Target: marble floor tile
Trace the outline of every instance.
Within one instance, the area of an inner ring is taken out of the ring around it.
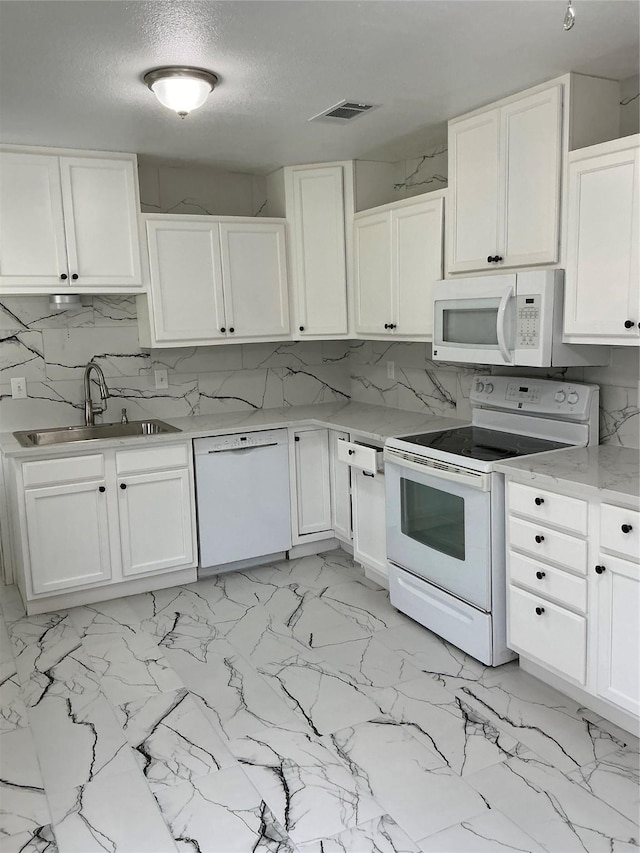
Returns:
[[[247,775],[275,816],[296,844],[331,836],[370,820],[382,814],[383,810],[332,748],[306,731],[266,728],[259,732],[230,742],[230,749],[238,759]]]
[[[607,853],[636,850],[638,843],[638,827],[620,812],[544,760],[530,754],[525,758],[515,757],[465,778],[492,808],[502,812],[547,850],[559,853]]]
[[[234,654],[211,663],[182,665],[177,666],[178,673],[211,723],[229,739],[248,735],[266,726],[291,725],[299,718],[280,695],[276,693],[258,673],[251,664],[238,654]]]
[[[32,832],[24,833],[17,836],[5,837],[0,837],[0,849],[5,853],[58,853],[58,848],[52,828],[49,824],[45,826],[38,827]]]
[[[295,853],[295,849],[284,830],[242,770],[238,768],[229,768],[195,780],[157,791],[156,798],[162,814],[173,837],[178,851],[205,853],[268,853]]]
[[[545,853],[543,848],[498,810],[493,810],[444,830],[421,841],[418,848],[424,853],[501,853]]]
[[[81,638],[89,637],[128,638],[140,632],[140,621],[137,615],[125,599],[117,599],[85,606],[72,608],[68,611],[70,619],[76,631]]]
[[[622,749],[568,774],[569,778],[576,781],[597,797],[607,803],[633,821],[638,822],[640,815],[640,756],[637,752],[626,749]]]
[[[498,671],[484,681],[458,688],[455,693],[469,706],[476,709],[499,727],[564,772],[570,772],[626,746],[627,734],[611,725],[606,729],[590,719],[576,702],[521,670],[511,668],[502,672]]]
[[[165,787],[196,779],[227,767],[235,766],[237,762],[185,687],[175,692],[158,694],[120,706],[117,711],[121,724],[138,763],[153,793]]]
[[[0,663],[0,733],[11,731],[17,728],[21,728],[29,725],[27,711],[22,696],[22,691],[15,664],[13,660]]]
[[[480,795],[456,774],[447,768],[441,758],[413,737],[407,729],[387,721],[374,721],[360,724],[334,733],[328,739],[359,781],[413,840],[417,841],[442,829],[482,813],[487,809],[487,804]]]
[[[380,817],[334,836],[298,845],[297,850],[301,853],[357,853],[403,853],[420,853],[420,849],[402,830],[390,816],[384,815]]]
[[[328,642],[321,646],[314,643],[313,649],[330,665],[336,670],[349,678],[355,685],[374,687],[386,687],[416,678],[419,674],[418,670],[410,664],[407,658],[400,655],[380,643],[372,635],[359,640]]]
[[[25,834],[31,835],[40,827],[50,823],[50,814],[41,773],[30,728],[20,728],[0,735],[0,845],[4,844],[3,838]]]
[[[26,687],[27,683],[31,681],[44,684],[48,682],[47,674],[69,655],[81,648],[81,640],[66,613],[54,613],[22,618],[8,625],[11,642],[14,652],[17,670],[22,685]]]
[[[83,644],[92,667],[99,679],[103,691],[114,705],[119,705],[158,693],[176,690],[183,686],[179,678],[158,647],[150,638],[137,634],[131,637],[85,637]]]
[[[176,847],[153,797],[141,773],[137,770],[122,774],[105,775],[98,773],[85,785],[74,788],[58,789],[49,794],[53,828],[60,851],[67,853],[152,853],[175,853]]]
[[[50,695],[30,710],[32,730],[47,793],[62,788],[78,787],[89,782],[99,773],[104,776],[136,770],[135,760],[111,705],[102,693],[98,693],[88,702],[82,697],[56,696]]]
[[[382,690],[366,690],[367,695],[378,706],[380,713],[375,720],[403,727],[416,739],[436,754],[447,767],[460,776],[472,773],[515,755],[530,751],[511,736],[500,729],[474,708],[427,676],[423,675],[419,678]]]
[[[358,579],[366,581],[363,570],[359,565],[354,563],[350,557],[342,550],[334,550],[320,554],[292,560],[285,560],[251,570],[251,574],[272,584],[279,586],[286,586],[292,583],[297,583],[305,588],[319,591],[325,588]]]
[[[368,632],[372,633],[407,624],[410,620],[390,605],[388,591],[363,578],[326,588],[319,593],[319,599],[337,613],[341,614],[359,628]]]

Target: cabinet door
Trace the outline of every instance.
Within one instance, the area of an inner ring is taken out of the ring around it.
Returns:
[[[119,513],[123,575],[127,577],[169,569],[186,567],[193,564],[193,540],[189,473],[186,468],[172,471],[166,471],[122,476],[118,479]]]
[[[392,262],[391,213],[387,211],[357,218],[354,223],[354,246],[355,260],[354,285],[355,331],[360,334],[388,334],[388,325],[395,322],[393,314],[394,309],[392,297]]]
[[[449,183],[450,223],[448,230],[448,272],[458,272],[492,268],[487,258],[498,254],[499,242],[498,224],[499,212],[499,137],[500,123],[498,110],[493,110],[449,125]]]
[[[105,482],[101,481],[74,483],[25,490],[26,523],[29,555],[29,568],[33,593],[39,594],[74,588],[80,588],[109,580],[111,576],[111,564]]]
[[[393,256],[393,290],[395,302],[394,315],[398,334],[416,336],[430,336],[433,332],[433,283],[442,278],[443,220],[443,198],[392,211],[391,218]]]
[[[246,338],[287,336],[290,330],[289,320],[285,236],[285,224],[267,223],[224,223],[220,223],[220,233],[225,311],[227,330],[230,339],[241,337]]]
[[[330,446],[330,473],[332,526],[336,537],[348,543],[351,541],[351,467],[338,459],[338,441],[348,441],[349,437],[347,433],[331,430],[329,434]]]
[[[346,335],[348,331],[347,308],[347,278],[346,267],[344,178],[342,165],[293,170],[290,174],[290,187],[293,243],[292,256],[294,260],[293,281],[294,287],[295,321],[299,335]]]
[[[226,332],[224,312],[220,247],[218,223],[147,219],[151,279],[152,313],[156,339],[163,342],[182,343],[203,343],[225,337]]]
[[[640,712],[640,572],[637,564],[607,555],[601,555],[599,563],[605,567],[604,572],[595,577],[597,624],[593,626],[597,632],[597,692],[602,697],[637,716]]]
[[[139,211],[136,190],[137,177],[134,159],[105,159],[61,157],[60,164],[66,239],[71,285],[83,289],[89,286],[99,289],[113,287],[142,286],[138,219]]]
[[[640,229],[639,206],[639,154],[637,148],[573,161],[569,166],[567,246],[564,332],[568,335],[574,335],[599,343],[636,344],[640,341],[640,293],[638,237]]]
[[[6,152],[0,154],[0,286],[23,287],[64,286],[69,285],[60,181],[59,157]]]
[[[329,442],[327,429],[301,431],[294,434],[295,478],[297,533],[299,537],[331,530],[331,500],[329,470]]]
[[[562,86],[554,87],[521,99],[500,109],[501,131],[501,166],[502,180],[499,225],[499,251],[505,266],[515,266],[554,263],[558,261],[562,106]]]
[[[385,577],[389,576],[386,553],[385,476],[379,472],[373,473],[354,469],[353,517],[354,559],[363,565],[372,568]]]

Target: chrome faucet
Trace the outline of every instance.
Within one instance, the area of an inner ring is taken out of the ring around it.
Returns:
[[[104,413],[106,406],[106,401],[109,397],[109,393],[103,372],[99,365],[93,362],[89,362],[86,366],[84,374],[84,392],[85,426],[93,426],[95,423],[95,415]],[[104,404],[102,408],[95,407],[91,398],[91,392],[90,375],[92,370],[96,371],[101,400]]]

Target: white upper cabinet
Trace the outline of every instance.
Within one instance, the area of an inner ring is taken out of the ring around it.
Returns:
[[[144,322],[149,317],[149,328],[141,323],[140,338],[142,345],[153,346],[207,345],[224,342],[285,338],[289,336],[288,295],[284,222],[238,217],[225,219],[208,216],[171,216],[152,214],[146,216],[150,264],[150,286],[148,312],[143,305],[138,317]]]
[[[354,295],[355,333],[362,336],[390,336],[415,339],[426,338],[432,334],[433,283],[442,277],[444,190],[378,208],[374,211],[356,215],[354,222]]]
[[[449,195],[447,215],[447,274],[541,265],[562,265],[560,238],[560,201],[563,182],[563,164],[570,150],[616,138],[619,128],[619,85],[614,81],[572,74],[561,77],[449,121]]]
[[[0,152],[0,289],[6,293],[94,292],[131,292],[142,286],[138,215],[139,211],[135,155],[64,156],[13,151]]]
[[[449,175],[451,223],[448,272],[458,272],[489,269],[499,266],[517,266],[558,262],[558,221],[560,186],[562,87],[557,85],[532,95],[524,96],[506,106],[449,123]]]
[[[568,193],[564,331],[569,340],[577,342],[637,346],[640,342],[640,264],[639,253],[640,137],[636,135],[575,152],[570,155]]]

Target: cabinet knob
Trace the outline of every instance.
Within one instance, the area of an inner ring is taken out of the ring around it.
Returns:
[[[488,256],[487,258],[487,262],[490,263],[492,263],[494,261],[494,257],[492,256]]]
[[[538,616],[540,616],[545,612],[545,608],[539,606],[535,608],[535,611]]]
[[[79,277],[77,273],[75,273],[71,275],[71,279],[74,280],[78,280],[78,276]]]
[[[121,483],[120,486],[121,489],[124,490],[128,487],[127,486],[125,483]]]
[[[502,256],[497,256],[496,254],[495,259],[496,262],[500,262],[504,259],[503,258]]]
[[[536,497],[534,503],[538,506],[542,505],[544,503],[544,499],[540,497]]]
[[[384,326],[385,329],[388,329],[389,328],[389,324],[387,323],[385,323]]]
[[[595,568],[595,572],[600,575],[604,573],[606,567],[602,565],[596,565]]]
[[[356,452],[352,449],[349,449],[348,452],[349,455],[352,455]]]
[[[300,441],[300,437],[296,435],[294,438],[295,443]]]
[[[543,571],[537,571],[536,574],[536,576],[538,580],[542,580],[546,575],[547,574]]]
[[[540,544],[541,543],[544,541],[544,536],[542,535],[536,535],[535,538],[536,543]]]
[[[395,323],[392,323],[388,324],[388,326],[389,329],[394,329],[396,328],[396,324]]]
[[[225,327],[221,327],[220,330],[221,333],[225,333],[226,332],[226,328]]]
[[[68,277],[66,273],[62,273],[60,276],[60,279],[63,280],[67,280]]]
[[[106,487],[104,486],[99,486],[98,490],[99,492],[104,493],[106,491]]]
[[[299,331],[302,332],[305,330],[305,327],[301,325],[300,327],[299,325]]]
[[[235,332],[235,328],[233,327],[229,327],[229,331],[230,333],[234,333]]]
[[[627,534],[631,532],[633,528],[632,529],[632,525],[628,524],[622,524],[621,527],[621,531],[625,534]]]
[[[633,328],[635,324],[634,321],[630,320],[626,320],[624,323],[625,328],[629,329]]]

